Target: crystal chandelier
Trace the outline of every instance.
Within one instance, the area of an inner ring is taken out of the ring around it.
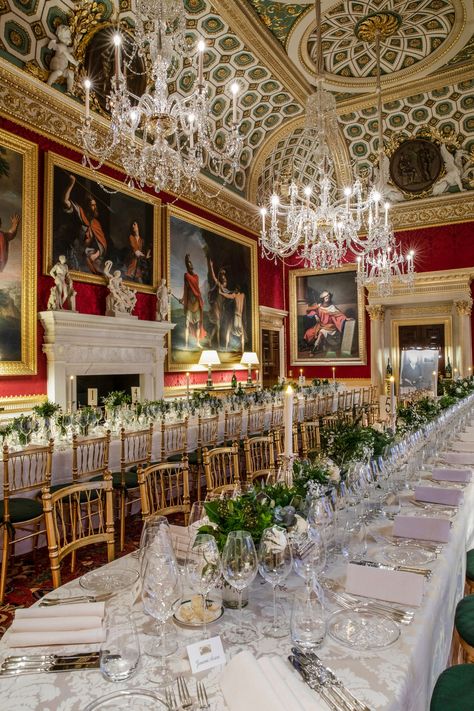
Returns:
[[[390,204],[385,202],[382,210],[380,206],[388,176],[384,176],[384,163],[387,157],[384,152],[380,48],[381,39],[386,38],[398,30],[401,22],[400,16],[390,11],[381,11],[363,18],[356,27],[356,36],[363,41],[375,41],[377,75],[376,82],[378,125],[378,172],[375,183],[370,190],[371,198],[369,206],[366,242],[360,240],[353,251],[360,247],[357,259],[357,282],[365,287],[374,287],[379,296],[388,296],[393,293],[395,282],[412,289],[414,285],[414,254],[412,250],[405,254],[396,240],[389,216]]]
[[[316,72],[317,76],[315,93],[309,96],[306,106],[306,116],[304,136],[304,157],[295,159],[293,169],[297,177],[277,181],[268,207],[261,207],[261,224],[260,243],[262,255],[270,259],[283,259],[294,256],[307,267],[326,270],[340,266],[351,244],[359,244],[358,231],[363,227],[363,219],[368,203],[363,201],[361,180],[357,179],[351,187],[345,187],[343,199],[333,199],[333,181],[334,165],[328,143],[328,137],[338,131],[335,97],[324,88],[322,43],[321,38],[321,1],[315,0],[317,44]],[[305,186],[302,179],[307,167],[314,168],[313,179]]]
[[[197,80],[193,92],[187,97],[169,97],[167,79],[174,56],[190,55],[190,47],[186,35],[186,18],[182,0],[136,0],[135,30],[131,44],[123,42],[118,28],[113,37],[115,50],[115,71],[107,101],[110,123],[105,136],[103,124],[99,128],[93,125],[90,108],[91,79],[85,80],[85,117],[81,131],[85,164],[97,171],[109,160],[120,164],[126,174],[126,183],[130,188],[150,186],[157,192],[164,190],[178,191],[186,187],[193,192],[197,190],[200,170],[209,168],[224,184],[232,182],[243,145],[237,111],[238,83],[232,84],[232,118],[228,132],[219,131],[219,137],[215,136],[209,97],[203,71],[205,44],[202,40],[198,43]],[[147,68],[148,89],[140,98],[131,93],[127,86],[127,73],[132,72],[132,62],[135,57],[139,58]]]

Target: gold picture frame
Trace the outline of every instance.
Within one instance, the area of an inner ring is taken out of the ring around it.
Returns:
[[[77,281],[88,283],[105,284],[107,280],[101,273],[105,259],[111,259],[114,269],[120,269],[125,283],[138,292],[155,293],[161,276],[161,200],[144,192],[127,188],[122,182],[101,174],[99,183],[98,175],[91,170],[52,152],[47,152],[45,164],[44,235],[43,258],[43,273],[48,275],[59,254],[66,254],[71,275]],[[92,198],[98,207],[99,235],[100,240],[95,242],[103,252],[98,260],[92,261],[83,245],[85,241],[79,232],[86,229],[84,219],[90,224],[93,219],[86,214],[85,208],[79,204],[68,212],[60,205],[61,196],[56,195],[55,189],[61,178],[60,170],[75,177],[76,181],[73,190],[78,188],[83,200]],[[143,241],[143,257],[136,257],[130,240],[132,224],[145,224],[144,233],[139,236]],[[144,272],[135,278],[127,278],[127,273],[132,273],[135,264],[143,263],[147,271],[147,278],[145,282],[139,280]],[[114,206],[133,210],[125,215],[115,214]],[[76,236],[71,238],[71,225]],[[70,223],[74,218],[76,225]],[[61,214],[65,213],[64,222]],[[107,227],[102,229],[102,223]]]
[[[356,281],[357,265],[347,264],[337,269],[324,271],[301,269],[289,271],[290,317],[290,357],[292,366],[366,365],[366,332],[364,303],[365,297],[363,288]],[[320,303],[320,296],[327,291],[331,298],[324,297],[328,303]],[[327,316],[332,311],[332,317]],[[334,297],[335,304],[331,303]]]
[[[38,234],[37,211],[38,189],[38,150],[37,145],[0,128],[0,216],[4,222],[2,226],[3,255],[0,274],[0,291],[3,295],[0,311],[0,376],[16,376],[33,375],[37,373],[37,246]],[[17,213],[21,216],[17,228],[8,227],[8,221]],[[3,348],[7,354],[4,360],[1,352]]]
[[[258,274],[257,269],[257,242],[252,239],[174,206],[167,206],[164,218],[166,222],[166,247],[164,272],[167,276],[167,282],[171,291],[170,298],[169,320],[177,324],[168,336],[167,371],[187,372],[198,363],[200,350],[182,347],[184,319],[178,304],[183,295],[184,274],[186,270],[184,264],[184,254],[189,251],[196,262],[196,273],[201,274],[199,286],[203,296],[203,324],[206,329],[206,335],[203,339],[203,349],[217,349],[222,365],[212,367],[216,370],[229,370],[239,364],[242,355],[241,348],[236,351],[236,339],[243,337],[234,335],[233,325],[229,327],[232,334],[229,340],[229,347],[225,349],[225,337],[219,332],[214,333],[210,319],[209,291],[211,287],[208,281],[204,282],[204,263],[208,258],[203,255],[211,253],[216,262],[214,266],[219,273],[227,272],[229,294],[233,293],[234,287],[239,287],[245,296],[243,317],[244,347],[246,351],[259,352]],[[179,250],[173,250],[173,227],[180,232]],[[221,348],[217,344],[217,338],[220,338]],[[227,299],[228,303],[233,306],[232,299]]]

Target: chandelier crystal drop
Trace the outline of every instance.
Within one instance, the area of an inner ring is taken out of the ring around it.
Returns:
[[[239,86],[236,82],[231,86],[232,104],[232,116],[228,130],[220,129],[218,137],[215,133],[209,97],[203,71],[205,43],[201,40],[198,44],[195,88],[188,97],[168,96],[168,75],[175,57],[190,55],[193,51],[186,33],[186,16],[182,0],[136,0],[135,28],[132,41],[125,43],[119,30],[114,34],[115,71],[107,101],[110,123],[104,134],[104,122],[93,122],[90,109],[91,80],[85,82],[86,113],[81,132],[85,164],[97,171],[109,160],[120,164],[126,174],[126,183],[130,188],[150,186],[157,192],[165,190],[179,191],[186,187],[193,192],[197,190],[200,171],[207,168],[225,184],[231,183],[238,167],[243,140],[239,133],[237,102]],[[135,57],[139,58],[147,69],[147,90],[140,98],[131,93],[127,85],[127,73],[132,73],[132,63]]]

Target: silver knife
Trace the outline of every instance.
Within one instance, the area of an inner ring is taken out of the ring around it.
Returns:
[[[372,561],[368,560],[351,560],[350,563],[357,565],[376,568],[384,570],[394,571],[399,572],[407,572],[422,575],[429,580],[433,572],[431,570],[408,566],[401,565],[393,566]]]
[[[100,669],[100,659],[96,659],[88,662],[84,661],[68,662],[55,662],[48,665],[37,665],[29,664],[25,666],[5,666],[0,668],[0,676],[18,676],[27,674],[44,673],[54,673],[65,672],[94,669]]]
[[[292,665],[300,674],[304,682],[314,691],[320,694],[321,698],[326,702],[331,711],[341,711],[340,707],[328,692],[328,690],[310,676],[299,660],[296,656],[290,655],[288,659]]]

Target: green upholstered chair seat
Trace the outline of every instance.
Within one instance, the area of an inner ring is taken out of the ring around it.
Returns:
[[[431,698],[430,711],[471,711],[474,707],[474,665],[470,664],[461,664],[449,668],[442,672],[437,681]]]
[[[43,511],[42,503],[36,499],[22,498],[9,498],[9,508],[10,520],[12,524],[16,524],[34,519],[42,515]],[[0,523],[3,519],[4,513],[4,502],[0,500]]]
[[[473,581],[474,581],[474,549],[471,550],[467,552],[467,561],[466,574],[467,578]]]
[[[128,489],[138,488],[138,475],[136,471],[130,470],[125,473],[125,487]],[[122,482],[121,472],[113,472],[112,477],[113,485],[114,489],[120,489]],[[95,481],[102,480],[103,477],[101,476],[94,477],[91,481]]]
[[[188,458],[188,463],[190,466],[199,464],[201,460],[197,449],[193,452],[189,452],[187,456]],[[171,455],[167,457],[167,461],[172,463],[177,462],[181,462],[183,458],[182,454],[178,453],[178,454]]]
[[[469,595],[461,599],[456,608],[455,617],[455,626],[462,639],[469,645],[474,647],[474,595]]]

